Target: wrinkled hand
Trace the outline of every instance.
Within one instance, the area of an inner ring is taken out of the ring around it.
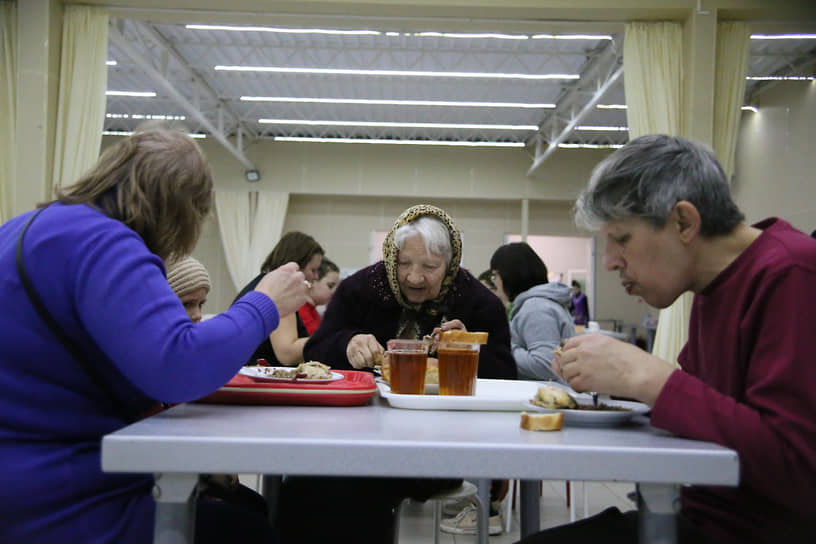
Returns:
[[[256,286],[255,290],[264,293],[272,299],[276,306],[280,319],[295,312],[306,302],[308,290],[304,275],[299,269],[298,264],[290,262],[266,274]]]
[[[453,319],[453,320],[442,322],[439,327],[437,327],[433,330],[432,335],[434,338],[438,339],[440,334],[443,332],[453,330],[458,330],[467,331],[467,330],[463,322],[458,319]]]
[[[569,338],[560,352],[554,359],[553,368],[557,374],[566,380],[573,389],[579,392],[591,391],[640,400],[652,406],[666,381],[675,368],[664,361],[647,353],[634,345],[614,339],[602,334],[585,334]]]
[[[385,351],[383,347],[372,334],[357,334],[351,338],[347,346],[346,351],[347,358],[352,367],[356,369],[367,368],[372,367],[381,362]]]

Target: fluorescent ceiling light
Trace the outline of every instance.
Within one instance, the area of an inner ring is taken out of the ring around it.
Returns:
[[[329,29],[305,28],[282,28],[255,26],[212,25],[192,24],[187,24],[185,28],[196,30],[220,30],[246,32],[263,32],[276,33],[299,34],[316,34],[339,35],[381,35],[383,32],[371,30],[351,30]]]
[[[280,97],[248,96],[241,96],[240,101],[275,102],[337,104],[391,105],[421,106],[468,107],[522,108],[543,109],[550,109],[555,108],[556,104],[548,103],[526,103],[504,102],[479,102],[455,101],[409,100],[353,99],[339,98]]]
[[[102,132],[103,135],[126,136],[131,136],[133,133],[133,131],[114,131],[106,130]],[[205,139],[207,135],[196,133],[188,133],[186,134],[192,138],[199,139]]]
[[[565,40],[613,40],[612,36],[608,35],[592,35],[570,34],[559,35],[543,34],[532,35],[532,39],[542,39]]]
[[[562,143],[556,146],[560,148],[573,149],[579,148],[594,149],[617,149],[623,147],[624,144],[590,144],[568,143]]]
[[[612,109],[623,110],[627,109],[627,105],[623,104],[599,104],[595,106],[598,109]]]
[[[530,74],[508,73],[466,72],[416,71],[398,70],[373,70],[351,69],[307,68],[274,67],[254,66],[236,66],[218,65],[213,68],[218,71],[236,71],[282,73],[324,74],[333,75],[355,75],[388,76],[435,77],[466,78],[524,79],[529,80],[544,80],[561,79],[576,80],[580,78],[580,74]]]
[[[143,97],[155,97],[158,95],[154,92],[148,92],[126,91],[122,91],[108,90],[104,93],[107,95],[114,96],[120,96]]]
[[[360,127],[412,128],[439,128],[462,129],[483,129],[506,130],[538,130],[538,125],[481,124],[430,123],[392,122],[343,121],[319,120],[277,119],[258,119],[259,123],[265,124],[286,125],[331,126]]]
[[[106,118],[117,119],[134,119],[141,120],[145,119],[152,120],[186,120],[186,116],[182,115],[166,115],[144,114],[139,113],[133,114],[110,113],[106,113]]]
[[[348,143],[384,144],[399,145],[426,145],[449,146],[480,147],[524,147],[524,142],[488,142],[466,141],[423,140],[403,140],[381,139],[343,138],[299,137],[274,137],[275,141],[295,142]]]
[[[774,35],[758,34],[752,34],[749,38],[756,40],[775,40],[798,39],[816,39],[816,34],[778,34]]]
[[[751,111],[755,113],[758,113],[758,109],[756,107],[752,106],[742,106],[741,109],[743,111]]]
[[[115,66],[117,65],[117,61],[115,60],[107,60],[105,64],[109,66]]]
[[[227,25],[186,24],[185,28],[195,30],[218,30],[242,32],[259,32],[297,34],[355,35],[386,35],[390,37],[396,37],[403,35],[422,37],[435,37],[473,39],[498,39],[517,40],[538,39],[573,40],[611,40],[613,36],[605,35],[566,34],[559,35],[545,34],[530,35],[522,34],[488,33],[481,32],[477,33],[444,32],[432,31],[402,33],[394,31],[358,30],[325,29],[315,28],[292,28],[253,26]]]
[[[434,37],[457,38],[482,39],[486,38],[516,40],[526,40],[530,38],[528,35],[505,34],[497,33],[460,33],[438,32],[429,31],[427,32],[421,32],[412,34],[412,35],[422,37]]]
[[[816,80],[816,76],[747,76],[746,80],[763,81],[801,81]]]
[[[630,127],[622,126],[577,126],[575,130],[582,131],[606,131],[619,132],[628,131]]]

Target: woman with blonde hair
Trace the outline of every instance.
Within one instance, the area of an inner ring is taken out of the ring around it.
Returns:
[[[191,252],[212,205],[212,177],[209,165],[195,141],[180,131],[159,127],[139,131],[106,149],[95,166],[75,184],[57,191],[56,199],[0,225],[0,452],[4,467],[0,474],[0,542],[83,542],[129,544],[152,542],[155,513],[152,475],[102,473],[100,447],[102,437],[156,410],[159,404],[194,401],[218,389],[236,373],[256,345],[277,326],[280,318],[294,312],[305,300],[304,276],[293,263],[265,276],[255,289],[224,314],[195,325],[166,281],[164,262]],[[272,535],[267,520],[223,503],[202,503],[198,506],[196,543],[215,542],[226,535],[240,542],[268,542]]]

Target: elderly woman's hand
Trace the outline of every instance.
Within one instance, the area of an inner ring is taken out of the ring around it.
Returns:
[[[282,318],[295,312],[305,303],[309,287],[303,274],[296,263],[290,262],[268,273],[260,280],[255,289],[265,294],[271,298],[277,307],[279,317]]]
[[[458,319],[454,319],[449,321],[443,322],[440,326],[435,328],[432,333],[433,337],[438,339],[439,335],[443,332],[453,330],[458,330],[467,331],[467,330],[463,322]]]
[[[355,369],[367,368],[372,367],[381,362],[385,350],[373,334],[357,334],[351,338],[346,349],[346,355],[349,362]]]
[[[573,337],[567,340],[561,352],[554,358],[553,369],[568,382],[571,387],[579,392],[593,391],[640,400],[646,404],[653,405],[666,381],[675,368],[664,361],[647,353],[634,345],[614,339],[602,334],[586,334]]]

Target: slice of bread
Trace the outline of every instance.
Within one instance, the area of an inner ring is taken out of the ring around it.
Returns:
[[[531,399],[531,403],[545,408],[556,409],[564,409],[562,408],[572,409],[577,408],[577,403],[574,398],[561,388],[550,385],[543,385],[538,389],[535,397]]]
[[[533,431],[556,431],[562,429],[563,421],[563,413],[533,413],[521,412],[521,429]]]
[[[449,330],[441,333],[440,336],[439,341],[453,342],[460,342],[482,344],[487,344],[488,334],[487,332],[471,332],[460,330]]]

